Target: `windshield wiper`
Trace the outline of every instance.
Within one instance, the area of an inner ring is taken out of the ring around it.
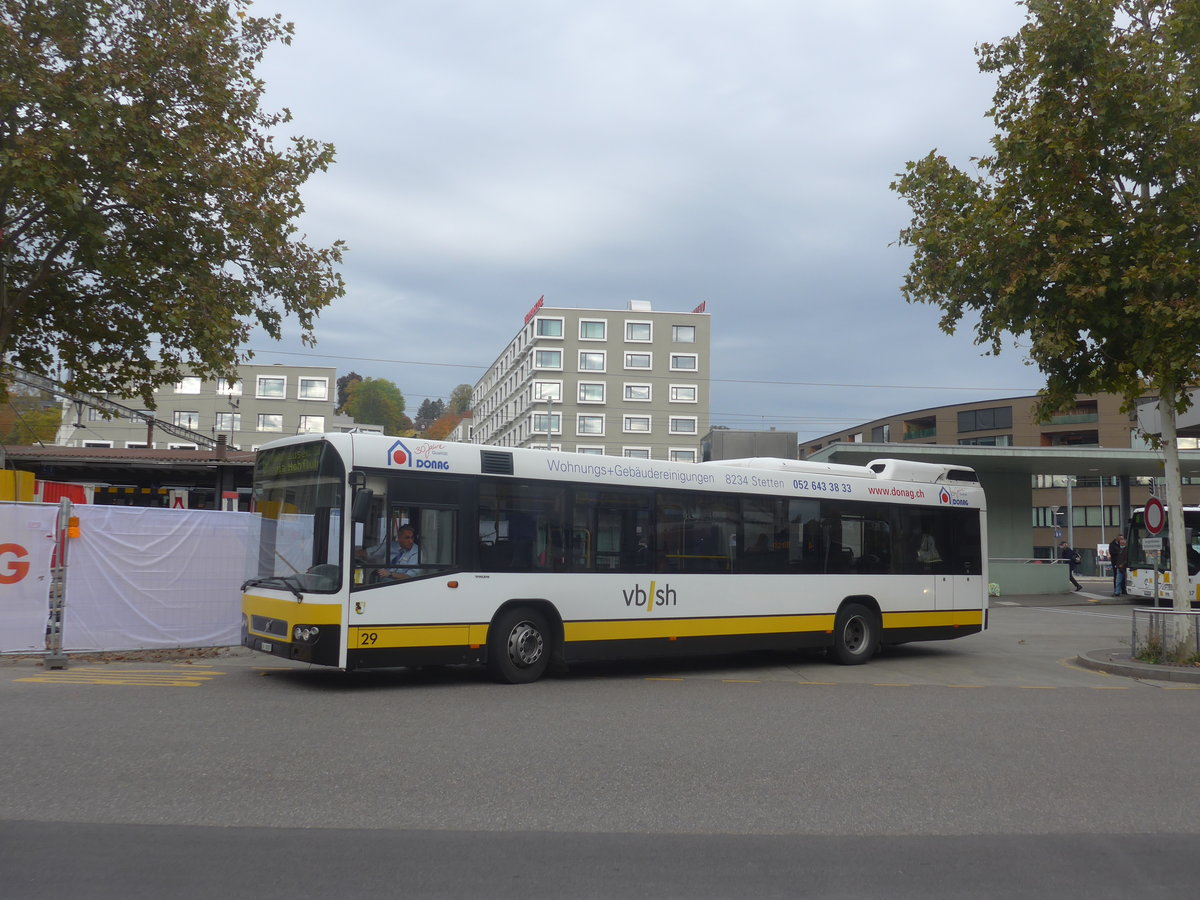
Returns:
[[[248,586],[254,585],[265,586],[271,586],[280,584],[290,590],[298,600],[303,601],[303,596],[295,580],[295,576],[285,575],[280,576],[271,576],[260,578],[249,579],[242,584],[241,589],[244,592]]]

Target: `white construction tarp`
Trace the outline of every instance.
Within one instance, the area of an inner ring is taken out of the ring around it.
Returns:
[[[63,633],[64,650],[123,650],[237,645],[240,639],[240,585],[247,579],[257,546],[258,517],[246,513],[191,510],[79,505],[72,510],[80,519],[81,536],[70,541]]]
[[[0,503],[0,651],[45,650],[49,610],[50,570],[54,546],[58,506]]]

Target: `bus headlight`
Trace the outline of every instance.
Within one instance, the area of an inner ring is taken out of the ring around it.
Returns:
[[[296,641],[304,643],[315,643],[319,636],[319,628],[316,626],[310,626],[296,625],[293,631],[293,636]]]

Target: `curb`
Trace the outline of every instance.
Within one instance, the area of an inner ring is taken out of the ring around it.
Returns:
[[[1126,648],[1089,651],[1078,655],[1077,662],[1085,668],[1116,675],[1153,680],[1200,684],[1200,668],[1196,667],[1173,666],[1145,663],[1133,660]]]

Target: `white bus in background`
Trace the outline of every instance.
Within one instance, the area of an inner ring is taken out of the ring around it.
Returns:
[[[719,653],[752,649],[824,647],[842,664],[866,663],[881,645],[962,637],[987,627],[986,514],[984,495],[972,469],[883,459],[862,468],[769,458],[692,464],[356,434],[290,436],[258,450],[254,498],[262,523],[257,575],[243,585],[243,644],[264,653],[345,669],[459,663],[484,664],[499,682],[535,681],[553,664],[585,659]],[[398,565],[394,545],[403,527],[414,529],[417,552]]]
[[[1128,567],[1126,593],[1132,596],[1149,600],[1152,604],[1169,606],[1173,603],[1174,591],[1171,572],[1169,524],[1164,526],[1159,534],[1151,535],[1144,524],[1144,508],[1136,508],[1131,515],[1128,542]],[[1200,601],[1200,518],[1200,507],[1183,507],[1187,546],[1189,582],[1185,591],[1191,603]],[[1155,592],[1155,570],[1154,555],[1145,548],[1146,539],[1159,539],[1154,542],[1161,546],[1157,564],[1158,575],[1157,580],[1158,603],[1154,604]]]

